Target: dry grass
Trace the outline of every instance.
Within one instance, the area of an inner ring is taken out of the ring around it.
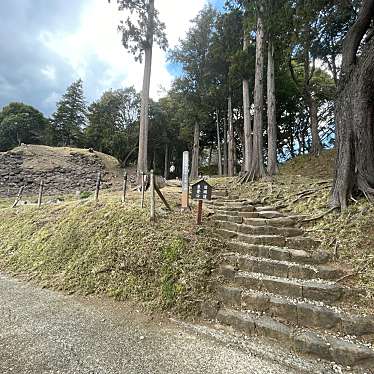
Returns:
[[[63,147],[52,147],[41,145],[26,145],[15,148],[10,152],[14,154],[21,154],[24,158],[23,167],[25,168],[42,171],[52,170],[56,168],[64,168],[71,167],[73,160],[72,155],[79,154],[89,158],[97,157],[104,163],[106,170],[113,174],[120,174],[120,166],[118,160],[111,156],[98,152],[91,153],[86,149]]]
[[[41,285],[71,293],[92,294],[105,294],[120,300],[129,299],[142,302],[148,310],[170,310],[184,316],[192,316],[198,313],[201,300],[209,293],[209,276],[216,265],[223,245],[213,238],[212,230],[209,226],[196,227],[194,223],[195,212],[181,214],[178,207],[179,195],[173,188],[163,191],[174,210],[171,214],[161,209],[161,202],[157,201],[158,220],[155,224],[149,222],[148,196],[146,196],[146,209],[139,209],[139,193],[130,193],[125,205],[120,203],[120,193],[104,193],[100,195],[100,201],[96,206],[92,197],[81,201],[71,200],[55,205],[46,205],[39,209],[34,206],[25,206],[15,209],[6,208],[0,209],[0,268],[33,280]]]

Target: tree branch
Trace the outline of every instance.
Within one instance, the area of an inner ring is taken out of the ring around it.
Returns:
[[[362,39],[369,28],[371,21],[374,17],[374,0],[364,0],[361,7],[356,21],[349,31],[344,41],[343,48],[343,57],[344,65],[341,70],[346,73],[351,65],[354,65],[356,62],[357,52],[361,43]]]

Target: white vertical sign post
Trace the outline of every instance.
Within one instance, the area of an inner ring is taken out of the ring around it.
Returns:
[[[183,152],[182,177],[182,198],[181,203],[182,211],[189,209],[189,153],[190,152],[187,151]]]

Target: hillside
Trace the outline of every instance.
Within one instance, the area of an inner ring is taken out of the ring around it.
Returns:
[[[174,210],[171,215],[160,209],[161,203],[157,200],[158,220],[153,224],[149,220],[148,192],[146,196],[146,209],[139,209],[140,193],[129,192],[126,204],[122,205],[119,193],[108,192],[100,194],[100,203],[96,205],[92,198],[80,201],[69,201],[43,206],[41,210],[34,206],[24,206],[14,209],[0,207],[0,270],[22,276],[46,287],[82,295],[95,294],[113,297],[119,300],[129,299],[137,301],[146,306],[146,310],[172,310],[178,314],[192,316],[200,311],[200,303],[208,292],[208,282],[211,272],[217,265],[219,254],[223,245],[212,236],[213,228],[200,228],[195,226],[195,213],[179,213],[179,192],[162,190]]]
[[[52,147],[37,145],[24,145],[4,153],[0,153],[0,196],[15,195],[21,186],[25,186],[25,194],[34,194],[38,191],[40,180],[44,180],[46,193],[52,195],[69,193],[73,193],[77,191],[89,191],[94,189],[97,173],[101,172],[104,180],[103,187],[110,187],[115,180],[121,173],[121,169],[118,161],[113,157],[96,151],[92,152],[85,149],[61,147]]]
[[[232,194],[237,194],[241,197],[245,197],[264,204],[275,206],[287,213],[299,216],[301,226],[307,229],[309,236],[322,240],[323,248],[331,253],[336,263],[349,271],[351,275],[342,280],[342,284],[351,284],[365,289],[368,293],[367,305],[372,305],[374,294],[374,231],[372,223],[374,219],[374,206],[363,197],[357,201],[352,200],[348,209],[342,213],[335,211],[327,214],[330,190],[332,186],[333,164],[335,155],[335,151],[325,151],[319,157],[303,156],[297,157],[281,167],[279,173],[276,177],[242,185],[238,185],[235,179],[215,179],[211,182],[216,184],[227,185]]]

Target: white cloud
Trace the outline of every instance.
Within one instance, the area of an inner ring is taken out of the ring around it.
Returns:
[[[104,90],[111,88],[117,88],[119,81],[121,86],[127,86],[134,85],[138,91],[142,88],[143,66],[134,60],[132,56],[124,48],[121,43],[121,36],[117,31],[117,25],[124,16],[123,12],[118,12],[115,0],[110,4],[102,0],[92,0],[87,4],[81,15],[79,28],[72,34],[62,34],[46,32],[40,34],[40,38],[44,45],[62,57],[74,70],[77,76],[85,80],[91,65],[95,60],[106,66],[100,77],[95,77],[97,81],[94,95],[98,95]],[[195,17],[205,4],[207,0],[190,0],[186,1],[172,0],[157,0],[156,5],[160,13],[160,17],[166,24],[170,47],[174,47],[185,34],[190,25],[190,20]],[[156,99],[163,95],[164,90],[169,88],[173,78],[166,69],[166,54],[155,46],[152,69],[151,96]],[[49,78],[53,77],[53,67],[47,67],[41,71]]]
[[[50,80],[54,81],[55,79],[56,81],[56,69],[52,66],[48,65],[41,69],[41,73]]]

